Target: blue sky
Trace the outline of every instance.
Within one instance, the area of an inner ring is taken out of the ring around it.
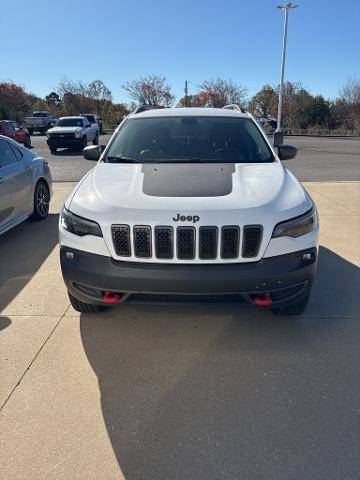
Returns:
[[[166,75],[176,95],[181,97],[185,78],[189,81],[190,93],[204,79],[220,77],[229,78],[246,86],[250,95],[256,93],[265,83],[278,84],[283,25],[283,13],[275,8],[278,2],[271,0],[149,0],[12,0],[4,3],[0,10],[0,79],[9,79],[21,84],[34,93],[44,96],[54,89],[62,76],[87,82],[97,78],[103,80],[112,91],[116,101],[130,101],[120,86],[126,81],[148,74],[157,73]],[[290,13],[288,53],[285,75],[288,80],[299,81],[313,93],[321,93],[327,97],[334,97],[349,76],[360,76],[360,0],[298,0],[299,7]]]

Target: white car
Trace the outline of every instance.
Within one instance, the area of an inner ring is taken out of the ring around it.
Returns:
[[[28,149],[11,139],[0,135],[0,234],[4,233],[30,217],[35,220],[43,220],[48,216],[50,199],[52,192],[52,180],[50,170],[46,161]]]
[[[78,116],[73,116],[69,117],[62,117],[58,119],[54,127],[47,131],[47,142],[51,152],[55,153],[58,148],[67,148],[79,150],[83,150],[87,146],[88,142],[92,142],[96,146],[99,142],[99,129],[97,125],[91,125],[86,117]]]
[[[251,115],[235,107],[222,109],[198,108],[154,109],[140,108],[123,121],[102,153],[99,146],[85,148],[84,155],[86,159],[99,159],[98,163],[80,182],[66,201],[59,221],[62,271],[73,307],[80,312],[97,312],[108,306],[124,302],[151,301],[207,301],[240,300],[271,309],[275,314],[300,315],[307,306],[316,269],[318,254],[318,219],[315,205],[307,192],[293,175],[283,167],[281,161],[295,157],[296,149],[289,145],[281,145],[276,152]]]

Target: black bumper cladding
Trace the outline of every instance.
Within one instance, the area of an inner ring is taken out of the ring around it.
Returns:
[[[264,292],[271,292],[274,304],[286,305],[307,295],[315,274],[317,262],[317,252],[314,248],[274,257],[263,259],[257,262],[230,264],[157,264],[116,261],[109,257],[88,253],[63,246],[60,251],[62,272],[67,288],[72,295],[83,302],[93,304],[104,304],[103,298],[104,292],[117,292],[123,294],[127,301],[177,301],[181,302],[188,301],[196,302],[201,301],[243,300],[251,303],[254,295]]]

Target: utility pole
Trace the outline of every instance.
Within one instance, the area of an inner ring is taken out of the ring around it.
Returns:
[[[185,103],[186,107],[189,107],[189,103],[188,88],[188,82],[189,81],[185,80],[185,86],[184,90],[185,94]]]
[[[278,105],[277,124],[277,128],[274,135],[274,146],[277,146],[283,143],[282,117],[283,88],[284,82],[284,75],[286,55],[287,40],[288,24],[288,20],[289,10],[297,7],[298,6],[292,3],[293,2],[289,2],[284,5],[278,5],[277,8],[283,10],[285,15],[284,22],[284,29],[283,42],[282,55],[281,70],[280,83],[279,100]]]

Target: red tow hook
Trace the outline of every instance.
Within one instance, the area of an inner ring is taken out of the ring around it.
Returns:
[[[109,291],[104,291],[103,294],[103,298],[104,302],[111,304],[114,304],[120,302],[123,296],[122,294],[117,293]]]
[[[257,306],[268,307],[272,305],[272,300],[271,295],[269,292],[265,292],[265,293],[260,295],[260,294],[255,296],[253,300],[254,302]]]

